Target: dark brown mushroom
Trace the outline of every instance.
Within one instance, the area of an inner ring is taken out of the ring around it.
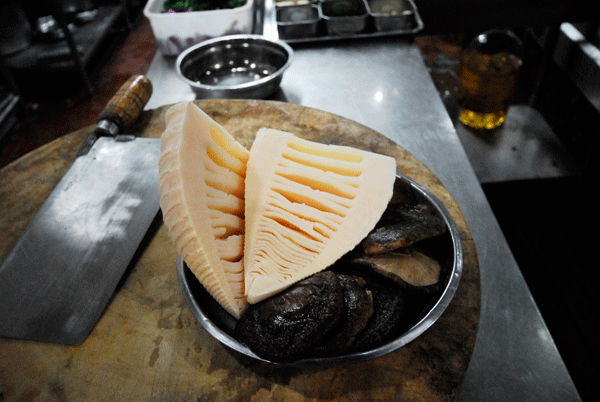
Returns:
[[[344,291],[336,274],[327,270],[313,275],[297,283],[285,291],[250,307],[239,319],[234,330],[234,336],[241,342],[245,344],[258,356],[274,362],[285,362],[297,360],[306,357],[314,347],[316,343],[332,329],[345,311],[344,298]]]
[[[428,206],[422,205],[409,207],[390,205],[382,217],[378,225],[361,243],[362,248],[365,254],[380,254],[392,251],[402,247],[407,247],[419,241],[441,235],[446,232],[446,226],[443,220],[432,214]]]
[[[406,249],[401,252],[395,252],[378,255],[365,256],[357,258],[352,261],[355,264],[360,264],[396,282],[405,287],[415,288],[425,290],[432,290],[436,289],[440,279],[441,267],[439,262],[421,252],[408,249]]]
[[[333,356],[342,354],[349,350],[360,332],[366,327],[368,322],[374,311],[372,292],[366,289],[366,281],[358,276],[342,275],[337,276],[344,290],[345,300],[345,313],[328,337],[324,338],[316,347],[312,354],[317,357],[320,356]]]
[[[351,350],[358,352],[371,349],[382,345],[387,341],[397,335],[400,327],[408,311],[406,300],[406,295],[402,288],[396,283],[382,276],[376,274],[374,275],[364,275],[367,285],[373,296],[374,311],[372,316],[364,330],[358,335],[353,344]]]

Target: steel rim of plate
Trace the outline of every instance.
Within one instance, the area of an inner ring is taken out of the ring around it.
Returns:
[[[269,39],[261,35],[251,34],[239,34],[237,35],[228,35],[206,40],[188,48],[178,55],[175,64],[177,75],[186,83],[196,90],[208,93],[215,92],[219,93],[226,92],[233,94],[246,91],[266,85],[274,81],[280,80],[284,72],[288,69],[292,62],[294,55],[293,49],[286,43],[280,40],[275,40]],[[286,53],[287,57],[286,63],[274,73],[256,80],[235,85],[227,86],[219,86],[203,84],[189,79],[183,74],[181,67],[184,59],[199,48],[206,47],[226,41],[234,41],[239,42],[243,41],[264,42],[278,47]]]
[[[434,205],[444,220],[449,230],[453,249],[454,259],[448,282],[437,302],[423,318],[407,331],[396,339],[377,348],[361,352],[326,358],[310,358],[288,363],[273,362],[262,358],[253,353],[250,349],[225,332],[208,318],[204,313],[193,296],[185,276],[186,267],[181,256],[177,256],[177,270],[179,282],[186,301],[194,316],[205,330],[224,345],[244,355],[265,363],[290,367],[330,367],[366,361],[388,354],[410,343],[432,326],[439,318],[449,305],[455,294],[462,276],[463,266],[463,249],[459,231],[449,212],[440,200],[430,191],[413,180],[397,172],[396,177],[408,182],[412,188],[423,196]]]

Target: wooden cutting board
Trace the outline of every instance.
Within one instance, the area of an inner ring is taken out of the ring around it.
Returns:
[[[208,100],[195,102],[248,148],[257,130],[264,126],[292,132],[301,137],[326,143],[347,145],[396,157],[399,171],[428,188],[444,203],[458,226],[464,247],[464,267],[462,279],[452,302],[437,322],[419,338],[397,351],[370,361],[341,367],[312,369],[280,368],[251,361],[232,353],[209,335],[194,319],[182,295],[176,273],[176,254],[159,215],[103,315],[89,337],[82,345],[74,347],[5,339],[0,339],[0,398],[3,402],[27,400],[88,401],[144,401],[149,400],[240,401],[446,401],[456,399],[475,344],[480,308],[480,281],[476,250],[469,230],[455,201],[430,170],[399,145],[363,125],[322,111],[279,102],[236,100]],[[3,257],[73,161],[76,151],[92,127],[88,127],[55,140],[0,170],[0,258]],[[132,130],[144,137],[159,137],[164,129],[164,114],[167,107],[144,112]]]

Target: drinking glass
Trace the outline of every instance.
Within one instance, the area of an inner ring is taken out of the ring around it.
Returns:
[[[478,130],[490,130],[500,126],[504,123],[509,105],[513,97],[523,56],[523,45],[519,38],[509,30],[490,30],[476,36],[465,50],[463,57],[460,75],[464,90],[464,96],[459,117],[460,121],[465,125]]]

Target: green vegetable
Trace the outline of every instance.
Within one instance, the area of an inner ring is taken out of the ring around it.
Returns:
[[[235,8],[240,7],[246,4],[246,0],[227,0],[227,4],[228,8]]]
[[[163,4],[164,12],[176,12],[197,11],[201,11],[221,9],[230,9],[239,7],[245,5],[247,0],[165,0]]]

